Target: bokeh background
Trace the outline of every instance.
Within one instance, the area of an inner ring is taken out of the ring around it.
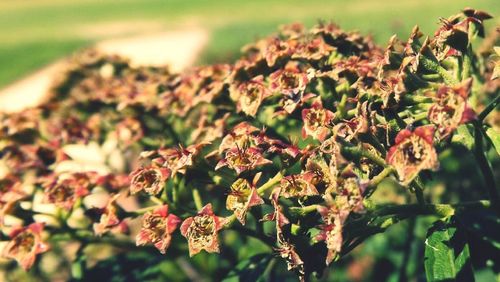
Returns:
[[[249,1],[229,0],[0,0],[0,88],[19,79],[33,71],[79,49],[106,39],[156,33],[164,31],[190,28],[206,30],[209,38],[200,55],[196,57],[196,63],[201,64],[227,61],[237,56],[240,48],[257,37],[266,35],[276,29],[277,25],[299,21],[310,27],[319,20],[332,20],[345,29],[357,29],[363,32],[372,34],[378,43],[385,43],[393,33],[406,37],[414,24],[418,24],[424,32],[431,32],[436,27],[439,17],[451,15],[468,6],[485,10],[496,16],[500,11],[500,6],[497,0],[336,0],[329,1],[315,0],[255,0]]]
[[[500,6],[498,0],[341,0],[331,1],[309,0],[83,0],[0,0],[0,97],[2,89],[63,58],[80,49],[105,42],[124,45],[131,44],[134,52],[172,59],[174,70],[193,65],[229,62],[238,56],[242,46],[275,31],[279,25],[295,22],[301,22],[310,27],[319,20],[333,21],[346,30],[355,29],[374,37],[377,43],[385,44],[393,33],[406,39],[415,23],[426,34],[431,34],[436,28],[440,18],[455,14],[467,6],[486,11],[496,17],[486,25],[489,32],[499,25]],[[373,236],[361,247],[332,267],[332,275],[323,278],[324,281],[395,281],[400,277],[401,265],[408,263],[406,268],[409,277],[416,281],[423,277],[423,246],[427,229],[434,218],[420,218],[395,225],[385,234]],[[433,182],[432,196],[447,202],[484,198],[479,172],[470,153],[458,147],[444,154],[441,175]],[[91,273],[97,278],[110,269],[123,268],[123,270],[145,267],[148,258],[138,257],[137,262],[120,263],[121,257],[117,257]],[[405,202],[406,193],[387,183],[373,196],[392,202]],[[219,262],[216,256],[201,254],[192,260],[200,271],[216,268]],[[173,280],[185,278],[174,262],[162,261],[158,268]],[[482,261],[475,263],[482,266],[476,273],[476,281],[496,281],[495,274]],[[257,252],[264,247],[253,241],[251,252]],[[243,247],[239,253],[243,257],[249,254]],[[233,233],[234,241],[238,240],[237,235]],[[481,245],[476,250],[484,251]]]

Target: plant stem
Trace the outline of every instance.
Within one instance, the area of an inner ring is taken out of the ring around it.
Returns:
[[[321,205],[308,205],[310,206],[298,207],[292,207],[289,209],[290,213],[300,216],[304,216],[310,213],[318,211],[317,210],[317,208]]]
[[[500,103],[500,94],[491,102],[486,107],[478,116],[478,121],[481,122],[485,119],[487,115],[497,107]]]
[[[203,208],[203,203],[201,199],[201,197],[197,188],[192,188],[192,194],[196,209],[199,211]]]
[[[383,167],[388,167],[388,166],[383,158],[367,150],[365,150],[359,147],[355,147],[351,146],[351,147],[347,146],[343,146],[342,149],[342,153],[356,159],[360,159],[362,157],[368,158],[370,160],[374,162],[374,163]]]
[[[371,179],[364,193],[364,197],[368,197],[373,193],[380,182],[381,182],[391,174],[395,171],[392,167],[385,167],[380,173]]]
[[[408,237],[406,239],[404,249],[404,255],[399,270],[399,276],[398,281],[403,282],[408,281],[407,272],[407,267],[411,252],[411,247],[415,236],[414,231],[415,233],[416,219],[412,217],[408,223],[407,230]]]
[[[278,172],[274,177],[268,180],[268,181],[258,188],[257,189],[258,194],[262,196],[262,195],[266,193],[266,191],[273,187],[278,183],[280,182],[283,177],[282,173],[280,172]]]
[[[434,215],[442,217],[447,217],[463,211],[470,209],[487,208],[491,207],[491,202],[486,200],[482,200],[475,202],[468,202],[457,204],[423,204],[425,205],[418,204],[396,205],[392,205],[379,207],[375,207],[374,216],[400,215],[409,215],[413,216],[420,215]]]
[[[492,204],[499,213],[500,210],[500,197],[498,193],[497,188],[492,170],[490,165],[485,155],[483,147],[483,139],[481,131],[481,124],[477,122],[474,123],[475,128],[475,132],[474,137],[475,141],[474,154],[479,167],[483,175],[490,199],[492,202]]]

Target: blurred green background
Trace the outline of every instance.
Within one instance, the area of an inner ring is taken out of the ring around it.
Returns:
[[[69,54],[96,41],[116,35],[113,31],[106,31],[104,27],[100,30],[100,25],[119,24],[120,36],[128,33],[133,34],[181,28],[185,26],[200,26],[207,29],[211,35],[210,40],[198,62],[199,64],[227,61],[237,56],[240,48],[246,43],[274,31],[278,25],[298,21],[310,26],[320,19],[332,20],[346,29],[357,29],[363,32],[372,34],[379,43],[385,43],[393,33],[406,37],[414,24],[418,24],[426,33],[435,29],[439,17],[446,17],[455,13],[467,6],[485,10],[495,16],[500,10],[497,0],[340,0],[336,1],[262,0],[243,1],[229,0],[33,0],[0,0],[0,87],[10,83],[56,59]],[[490,22],[490,27],[495,24]]]

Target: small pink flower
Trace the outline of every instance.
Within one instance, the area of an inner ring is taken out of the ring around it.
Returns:
[[[3,249],[2,256],[16,260],[24,270],[28,270],[33,265],[38,254],[45,252],[49,249],[48,245],[42,241],[41,236],[44,226],[42,223],[33,223],[29,225],[12,231],[10,235],[11,239]]]
[[[233,211],[238,220],[244,225],[246,220],[246,215],[248,211],[251,207],[263,204],[264,202],[257,192],[255,185],[259,178],[260,174],[257,174],[252,184],[245,179],[241,178],[237,179],[231,186],[231,191],[227,198],[226,203],[226,209]]]
[[[147,212],[143,217],[142,223],[142,227],[136,238],[136,242],[137,246],[144,245],[148,243],[152,243],[164,255],[171,242],[172,233],[176,230],[181,221],[178,217],[172,214],[168,214],[168,205],[164,205],[151,212]]]
[[[331,123],[334,118],[334,113],[324,108],[320,99],[316,99],[311,108],[302,110],[302,119],[304,123],[302,130],[302,134],[303,138],[310,136],[320,141],[324,141],[331,131],[330,126]]]
[[[428,169],[436,170],[439,166],[439,164],[436,151],[433,145],[433,139],[435,128],[431,125],[417,127],[413,132],[407,129],[403,130],[396,135],[395,144],[389,150],[386,159],[387,163],[393,166],[396,170],[403,185],[408,185],[418,174],[421,170]]]
[[[136,193],[143,190],[148,194],[155,195],[161,192],[164,187],[167,180],[170,176],[170,170],[166,168],[161,168],[149,166],[150,167],[141,167],[135,170],[130,174],[131,182],[130,190],[132,194]]]
[[[471,90],[472,82],[472,78],[469,78],[458,85],[451,87],[443,86],[437,91],[435,101],[429,110],[428,115],[429,121],[436,125],[439,139],[444,139],[451,135],[456,128],[461,124],[465,123],[474,119],[476,115],[472,109],[467,104],[467,99]]]
[[[219,251],[218,231],[224,227],[225,219],[214,215],[211,204],[207,204],[194,217],[190,217],[185,220],[180,227],[181,233],[188,241],[190,258],[191,257],[204,250],[210,253],[214,252],[218,253]]]

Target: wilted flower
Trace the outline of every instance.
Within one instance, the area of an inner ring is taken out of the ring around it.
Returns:
[[[48,245],[42,241],[41,234],[45,225],[41,223],[33,223],[29,225],[12,231],[10,235],[11,239],[3,249],[2,256],[16,260],[20,264],[23,269],[28,270],[33,265],[38,254],[45,252],[49,249]]]
[[[256,147],[250,147],[248,148],[235,148],[228,150],[225,154],[225,158],[220,160],[216,166],[215,170],[219,169],[222,167],[227,166],[230,168],[235,170],[237,174],[239,174],[245,171],[254,169],[258,166],[265,165],[273,162],[264,158],[262,154],[262,150]]]
[[[395,143],[389,150],[386,159],[387,163],[393,166],[396,170],[403,185],[408,185],[418,174],[421,170],[428,169],[436,170],[439,165],[436,151],[433,145],[434,126],[430,125],[417,127],[413,132],[407,129],[403,130],[396,135]]]
[[[112,173],[110,174],[102,175],[97,178],[96,184],[105,188],[112,191],[117,191],[123,188],[131,186],[130,185],[130,180],[129,175],[123,174]]]
[[[337,178],[337,185],[333,191],[329,190],[327,191],[333,194],[334,200],[336,206],[340,211],[348,213],[352,211],[358,213],[364,212],[363,198],[362,194],[365,189],[365,185],[360,183],[360,181],[354,174],[348,175],[344,172],[341,177]]]
[[[119,207],[117,206],[116,201],[120,194],[114,194],[108,201],[108,202],[104,208],[100,209],[99,213],[101,214],[100,218],[98,223],[94,223],[93,226],[94,233],[98,236],[100,236],[111,229],[111,228],[115,227],[121,223],[121,221],[118,216],[117,213]]]
[[[437,91],[434,103],[429,110],[428,115],[429,121],[436,125],[439,139],[444,139],[449,136],[459,125],[467,122],[475,118],[475,112],[467,105],[467,101],[472,85],[472,80],[471,78],[464,81],[458,85],[453,87],[443,86]]]
[[[343,241],[342,232],[343,223],[345,219],[337,209],[335,206],[326,207],[320,206],[317,208],[322,218],[324,223],[321,228],[321,232],[317,235],[316,239],[319,241],[325,241],[328,250],[326,258],[326,265],[329,265],[336,256],[340,253],[342,246]]]
[[[241,122],[232,128],[232,129],[222,140],[219,146],[218,152],[220,154],[229,149],[239,148],[243,148],[248,146],[255,132],[259,131],[259,129],[246,122]]]
[[[0,226],[3,226],[3,220],[4,216],[11,208],[16,202],[28,195],[22,189],[22,184],[20,180],[16,176],[12,174],[4,175],[0,182]]]
[[[271,90],[280,94],[292,97],[303,93],[309,81],[307,74],[299,70],[298,66],[292,65],[288,65],[288,67],[284,69],[280,69],[270,75],[271,82],[270,87]]]
[[[324,108],[320,99],[316,99],[313,104],[311,108],[302,110],[302,119],[304,123],[302,130],[302,134],[303,138],[310,136],[320,141],[324,141],[325,139],[331,131],[329,127],[331,123],[334,118],[334,113]]]
[[[212,122],[210,122],[205,114],[201,116],[200,120],[198,122],[198,126],[191,134],[191,139],[193,142],[208,143],[222,137],[223,135],[226,124],[226,121],[229,116],[229,112],[223,116],[223,117]]]
[[[44,193],[47,201],[63,208],[68,209],[72,208],[75,202],[82,197],[88,194],[90,188],[96,185],[97,179],[97,174],[93,172],[85,172],[81,173],[63,174],[57,176],[53,175],[42,179],[42,185],[44,188]]]
[[[168,205],[164,205],[157,208],[152,212],[148,212],[143,216],[142,227],[136,238],[136,243],[138,246],[147,244],[148,243],[152,243],[164,255],[171,242],[171,238],[172,234],[179,225],[181,221],[177,216],[168,213]]]
[[[41,113],[40,109],[32,108],[34,109],[26,109],[22,111],[10,114],[10,115],[5,117],[1,116],[2,117],[0,125],[0,138],[4,138],[10,136],[12,136],[25,133],[29,131],[33,131],[37,130]]]
[[[255,185],[259,178],[260,174],[257,174],[252,184],[245,179],[241,178],[237,179],[231,186],[231,190],[227,198],[226,203],[226,209],[233,211],[237,219],[244,225],[246,220],[246,215],[248,211],[251,207],[263,204],[264,202],[257,192]]]
[[[160,158],[155,159],[154,162],[162,166],[167,167],[171,172],[172,177],[177,174],[177,172],[184,174],[187,168],[193,165],[193,158],[200,152],[202,148],[208,144],[206,141],[202,143],[195,144],[184,148],[181,146],[178,148],[174,148],[160,149],[156,152],[160,155]]]
[[[325,41],[321,38],[317,38],[300,43],[296,49],[296,50],[292,56],[293,59],[302,59],[316,61],[327,58],[332,52],[335,48],[330,45],[325,43]]]
[[[295,197],[301,197],[317,195],[319,194],[315,187],[312,183],[315,176],[315,174],[311,172],[304,172],[297,175],[292,175],[284,177],[281,181],[280,185],[277,189],[280,191],[280,195],[286,198]]]
[[[268,41],[267,47],[264,53],[264,56],[269,67],[273,67],[276,63],[276,62],[289,57],[293,54],[295,48],[296,42],[294,41],[283,41],[277,38],[273,38]]]
[[[135,143],[141,139],[144,135],[141,123],[136,119],[128,117],[130,118],[126,118],[117,124],[115,132],[116,136],[119,141],[127,146]]]
[[[155,195],[161,192],[167,180],[170,176],[170,170],[166,168],[161,168],[150,166],[148,167],[140,167],[135,170],[130,174],[131,182],[130,190],[132,194],[134,194],[142,190],[151,195]]]
[[[295,246],[291,244],[285,241],[281,243],[279,247],[275,249],[278,253],[282,259],[283,258],[287,263],[287,268],[289,271],[292,270],[296,270],[300,277],[300,281],[304,281],[304,263],[295,249]]]
[[[202,250],[206,250],[208,252],[219,252],[218,231],[222,228],[225,223],[225,220],[219,217],[214,215],[211,204],[207,204],[194,217],[190,217],[185,220],[180,227],[181,233],[188,240],[189,248],[189,253],[191,257],[198,253]]]
[[[234,87],[234,89],[230,93],[232,99],[236,101],[237,111],[239,112],[241,111],[250,116],[254,117],[264,99],[271,95],[271,93],[263,83],[263,76],[258,76],[249,81],[245,81]]]

